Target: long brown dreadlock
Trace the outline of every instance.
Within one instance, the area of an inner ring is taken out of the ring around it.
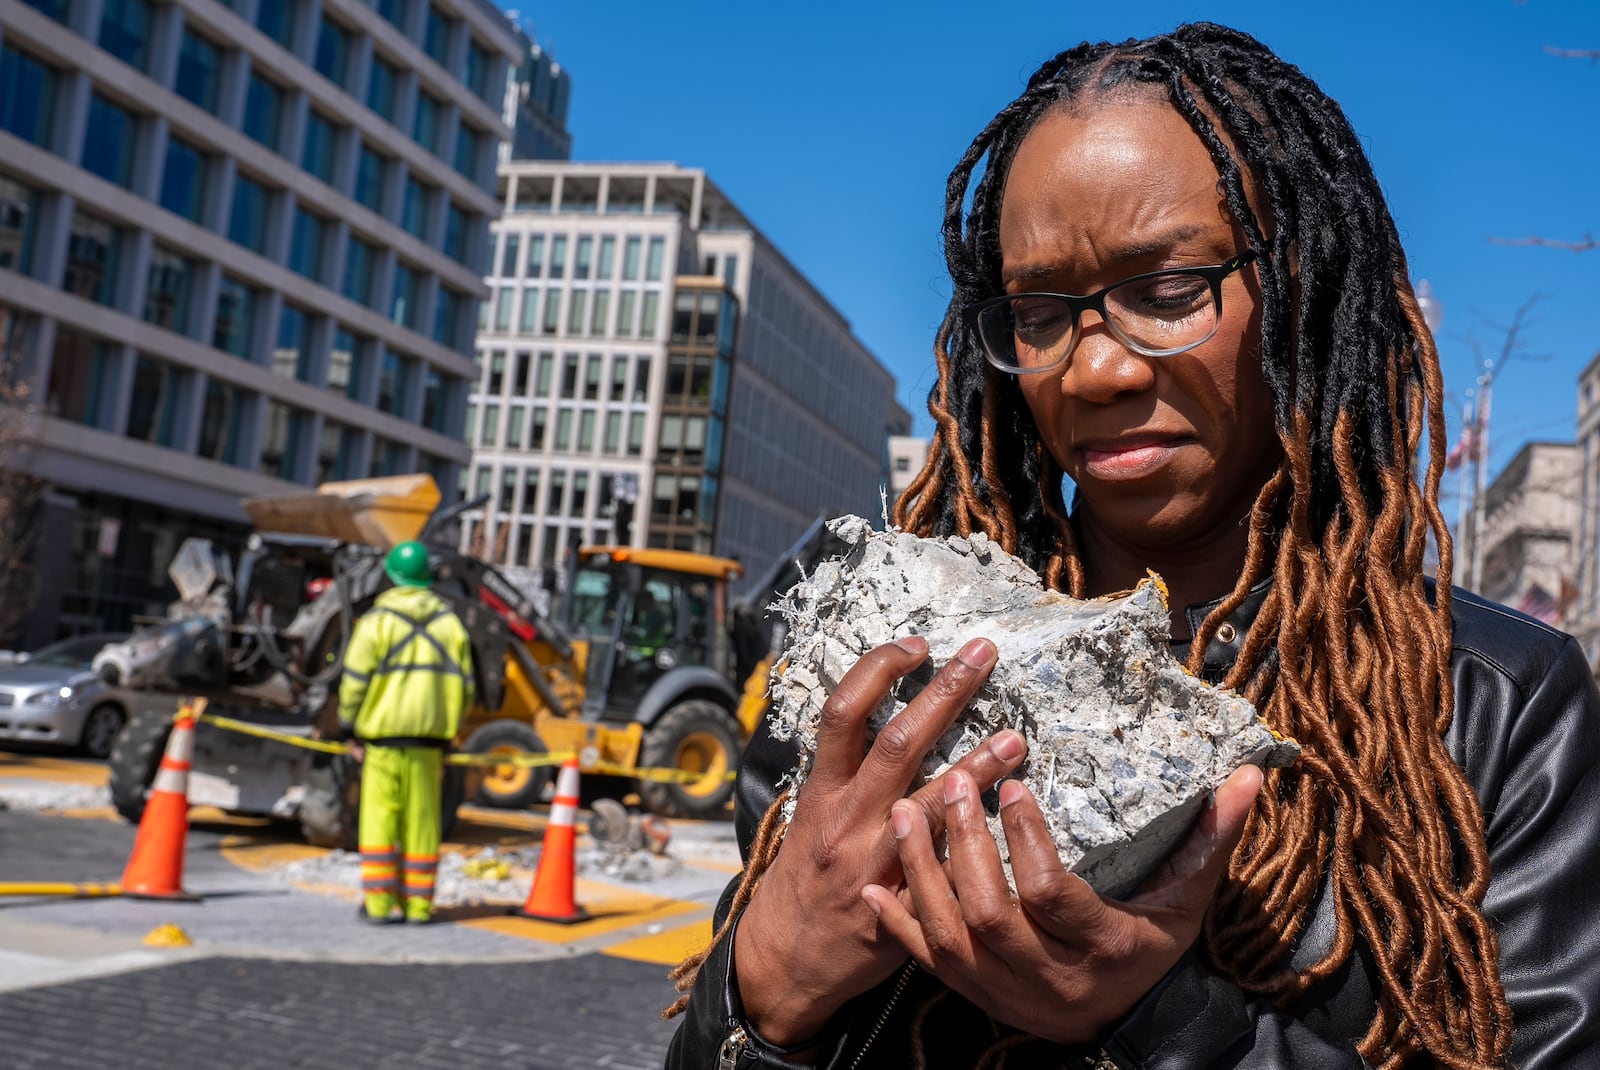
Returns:
[[[936,425],[928,462],[894,508],[894,523],[923,536],[984,532],[1060,588],[1082,598],[1088,582],[1061,488],[1063,473],[1044,448],[1015,380],[992,369],[959,312],[965,304],[1002,293],[998,228],[1005,177],[1021,140],[1048,110],[1134,89],[1164,95],[1204,141],[1218,169],[1226,204],[1258,258],[1262,295],[1262,358],[1285,458],[1253,504],[1246,561],[1233,590],[1195,633],[1189,667],[1199,673],[1208,640],[1263,579],[1274,581],[1225,684],[1244,693],[1276,729],[1301,741],[1303,756],[1294,767],[1270,773],[1204,925],[1203,940],[1210,959],[1247,991],[1286,1005],[1346,965],[1364,943],[1381,980],[1375,1015],[1357,1047],[1375,1066],[1398,1067],[1418,1059],[1474,1070],[1503,1066],[1511,1040],[1511,1016],[1499,978],[1497,940],[1481,909],[1490,874],[1482,808],[1441,740],[1452,714],[1451,540],[1438,503],[1445,445],[1439,358],[1408,281],[1405,257],[1375,176],[1341,108],[1305,76],[1246,33],[1198,23],[1148,40],[1080,45],[1047,61],[974,141],[948,179],[943,230],[954,293],[934,346],[939,375],[928,404]],[[1288,960],[1326,880],[1337,925],[1332,948],[1321,960],[1296,970]],[[739,892],[746,902],[779,843],[776,808],[766,816]],[[1425,585],[1424,556],[1430,534],[1438,547],[1440,582],[1432,599]],[[1245,194],[1252,184],[1272,223],[1264,231]],[[1426,436],[1426,464],[1420,485],[1412,468]],[[675,971],[687,988],[702,955]],[[967,211],[972,176],[986,160]]]

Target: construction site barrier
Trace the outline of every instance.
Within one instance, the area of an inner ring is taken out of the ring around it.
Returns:
[[[647,768],[629,767],[605,761],[584,762],[582,753],[571,751],[558,751],[545,753],[447,754],[444,759],[446,764],[462,766],[493,767],[515,766],[520,767],[560,766],[570,758],[577,758],[584,773],[619,776],[659,783],[694,783],[707,779],[709,775],[668,768]],[[352,748],[350,744],[310,738],[223,716],[208,713],[201,716],[200,720],[215,727],[294,747],[332,754],[349,754]],[[716,779],[731,781],[738,775],[731,771],[714,775]]]

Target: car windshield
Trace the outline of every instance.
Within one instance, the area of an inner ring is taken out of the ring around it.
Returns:
[[[28,659],[29,664],[75,668],[87,668],[103,646],[121,637],[113,635],[95,635],[62,640],[39,649],[30,655]]]

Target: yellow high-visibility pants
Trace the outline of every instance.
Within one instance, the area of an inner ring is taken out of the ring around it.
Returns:
[[[362,765],[359,837],[363,888],[367,912],[376,917],[386,916],[402,903],[407,920],[427,921],[431,916],[441,834],[442,749],[422,747],[395,748],[367,745]]]

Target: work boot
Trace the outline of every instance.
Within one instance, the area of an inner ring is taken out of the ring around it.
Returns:
[[[430,900],[414,898],[408,898],[405,903],[404,912],[406,922],[414,924],[427,924],[432,922],[432,904]]]
[[[400,919],[393,916],[399,908],[398,897],[389,893],[369,893],[364,896],[364,904],[360,912],[361,918],[371,924],[388,924]]]

